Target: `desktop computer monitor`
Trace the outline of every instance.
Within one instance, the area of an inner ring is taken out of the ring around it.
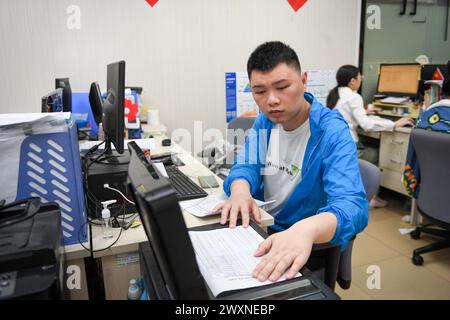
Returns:
[[[55,80],[55,89],[63,88],[63,111],[66,112],[72,112],[72,93],[69,78],[58,78],[56,79]]]
[[[157,172],[147,160],[144,154],[134,141],[127,144],[130,154],[130,162],[128,172],[128,181],[144,228],[159,265],[162,276],[172,299],[208,299],[209,297],[204,281],[197,264],[193,247],[179,206],[173,189],[167,179],[159,176]]]
[[[103,129],[105,134],[107,154],[111,154],[111,142],[115,147],[119,154],[124,154],[124,132],[125,128],[124,119],[125,82],[125,60],[107,65],[107,96],[103,104],[103,113],[102,117]]]
[[[99,125],[102,121],[103,110],[102,112],[103,105],[103,99],[102,97],[100,88],[98,83],[97,82],[93,82],[90,87],[89,96],[89,100],[94,119],[97,125]]]
[[[112,216],[131,213],[136,211],[135,207],[122,199],[116,191],[104,188],[104,184],[108,184],[118,190],[127,197],[131,195],[130,194],[127,183],[127,178],[129,162],[129,154],[124,152],[124,126],[125,72],[125,60],[107,65],[107,92],[106,96],[103,100],[98,83],[92,83],[89,98],[93,113],[97,115],[95,121],[101,122],[103,126],[105,145],[104,150],[89,151],[84,158],[89,160],[84,168],[87,178],[87,189],[92,196],[88,202],[88,214],[92,217],[98,217],[100,213],[98,206],[99,202],[113,199],[117,199],[117,204],[111,207]],[[116,148],[113,153],[113,146]]]
[[[418,97],[419,81],[421,73],[421,64],[381,64],[380,69],[377,90],[378,94],[393,96],[401,96]]]

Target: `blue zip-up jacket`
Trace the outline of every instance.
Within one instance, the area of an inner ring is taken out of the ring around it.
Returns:
[[[301,220],[320,213],[329,212],[335,215],[337,219],[337,226],[335,234],[331,242],[345,250],[349,240],[368,225],[368,204],[359,169],[356,146],[351,137],[347,123],[338,111],[326,108],[311,94],[305,93],[306,100],[311,104],[310,117],[310,127],[311,135],[306,149],[301,172],[302,178],[283,208],[275,218],[275,225],[271,227],[279,231],[285,230],[297,222]],[[274,125],[262,112],[257,118],[246,139],[245,147],[239,155],[224,184],[224,192],[230,197],[230,188],[233,182],[240,179],[244,179],[249,183],[252,195],[255,199],[264,200],[264,185],[263,170],[265,166],[265,159],[269,144],[271,130]]]

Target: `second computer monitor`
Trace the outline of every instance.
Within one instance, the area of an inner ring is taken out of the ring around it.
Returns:
[[[110,148],[111,143],[114,145],[118,153],[123,154],[124,152],[124,132],[125,128],[124,119],[125,82],[125,60],[107,65],[107,96],[103,104],[103,113],[102,120],[106,141],[106,149]]]
[[[98,125],[102,122],[103,106],[103,101],[100,88],[98,83],[94,81],[91,85],[89,93],[89,100],[91,108],[96,124]]]
[[[416,97],[418,94],[420,74],[421,74],[421,64],[381,64],[380,69],[379,78],[378,82],[377,93],[394,96],[405,96]]]

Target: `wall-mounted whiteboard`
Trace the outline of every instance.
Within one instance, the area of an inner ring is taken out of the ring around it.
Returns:
[[[311,93],[324,105],[326,105],[326,100],[330,91],[337,85],[336,74],[336,70],[312,70],[307,72],[308,76],[307,91]]]

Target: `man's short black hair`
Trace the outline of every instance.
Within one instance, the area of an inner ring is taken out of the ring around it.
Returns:
[[[257,47],[250,57],[248,61],[247,68],[249,79],[251,78],[251,73],[255,70],[263,72],[267,72],[272,70],[281,63],[285,63],[289,66],[293,67],[299,72],[301,72],[301,66],[297,55],[295,51],[287,45],[283,43],[278,41],[272,42],[267,42]]]

